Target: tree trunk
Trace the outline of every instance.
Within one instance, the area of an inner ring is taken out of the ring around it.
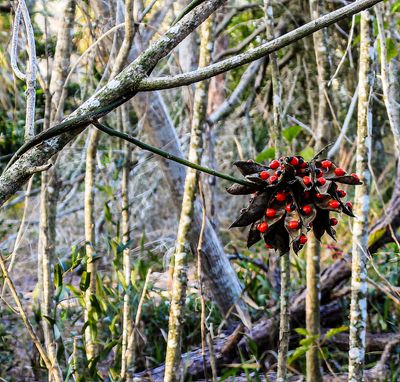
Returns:
[[[172,260],[173,274],[173,278],[171,302],[169,316],[169,324],[166,357],[165,382],[176,382],[180,380],[180,370],[182,333],[183,319],[183,311],[185,303],[187,280],[187,260],[189,248],[187,237],[191,227],[198,180],[198,172],[190,167],[186,174],[182,206],[179,224],[174,257]],[[204,127],[206,120],[208,85],[208,81],[203,81],[196,85],[194,97],[193,115],[188,160],[197,164],[201,164],[201,160],[203,149],[203,137]],[[212,34],[213,18],[211,17],[201,25],[201,40],[199,56],[199,67],[207,66],[210,62],[212,49]]]
[[[367,259],[366,254],[368,250],[368,219],[370,200],[369,196],[371,175],[369,169],[371,137],[371,128],[370,124],[371,118],[370,101],[371,89],[373,85],[373,33],[373,19],[370,11],[362,11],[361,16],[360,45],[359,84],[360,84],[358,105],[356,170],[364,184],[356,187],[354,213],[357,218],[353,225],[352,271],[351,286],[350,331],[349,372],[349,381],[360,382],[364,380],[365,339],[366,332],[367,306],[367,285],[366,281],[367,273],[366,263]]]

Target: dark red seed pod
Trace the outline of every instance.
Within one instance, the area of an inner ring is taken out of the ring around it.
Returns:
[[[309,186],[312,182],[310,177],[308,176],[304,176],[303,179],[303,183],[307,186]]]
[[[262,222],[257,225],[257,229],[262,233],[264,233],[268,228],[268,224],[266,222]]]
[[[328,205],[332,208],[337,209],[340,205],[340,203],[336,200],[333,200],[329,201]]]
[[[337,225],[338,224],[338,220],[335,218],[331,218],[330,221],[330,225],[333,226]]]
[[[299,228],[300,224],[298,221],[294,220],[288,222],[288,227],[289,229],[293,229],[294,230]]]
[[[304,214],[309,215],[312,211],[312,207],[310,205],[306,205],[302,207],[302,210]]]
[[[270,163],[269,167],[272,169],[274,169],[274,170],[278,168],[280,164],[278,160],[274,160]]]
[[[299,243],[302,245],[306,244],[308,240],[306,236],[307,235],[302,234],[299,239]]]
[[[337,167],[339,168],[335,168],[334,172],[336,176],[341,176],[345,175],[346,171],[341,168]]]
[[[276,209],[272,208],[268,208],[266,211],[265,215],[269,218],[273,218],[276,214]]]
[[[268,171],[261,171],[260,173],[260,177],[262,180],[266,180],[268,179],[270,175],[269,175]]]

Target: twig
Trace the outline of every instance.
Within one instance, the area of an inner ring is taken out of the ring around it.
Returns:
[[[123,139],[136,145],[144,150],[146,150],[165,158],[176,162],[186,166],[211,175],[236,183],[249,186],[254,184],[250,182],[242,180],[226,174],[221,173],[215,170],[207,168],[184,159],[176,156],[165,151],[155,147],[147,144],[139,140],[128,134],[121,132],[115,130],[97,121],[93,121],[92,123],[95,127],[109,135],[117,137]]]

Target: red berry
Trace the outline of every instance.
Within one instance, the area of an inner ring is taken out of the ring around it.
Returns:
[[[344,190],[337,190],[338,196],[341,198],[345,197],[347,194]]]
[[[342,176],[346,173],[343,169],[338,167],[338,168],[335,169],[334,172],[336,176]]]
[[[332,208],[336,209],[337,208],[341,205],[340,204],[337,200],[332,200],[330,201],[329,201],[328,205]]]
[[[266,211],[265,215],[270,218],[273,218],[276,214],[276,210],[272,208],[268,208]]]
[[[281,174],[282,176],[282,171],[281,170],[277,170],[277,172],[276,170],[274,174],[279,177]]]
[[[350,209],[353,209],[353,206],[351,202],[349,201],[348,203],[347,201],[345,205]]]
[[[322,199],[325,197],[320,193],[316,193],[315,196],[317,199]]]
[[[275,197],[277,201],[282,202],[286,199],[286,197],[285,193],[281,192],[278,192]]]
[[[332,164],[332,162],[328,160],[325,160],[321,162],[322,167],[329,169],[331,168]]]
[[[296,157],[289,157],[288,160],[290,164],[294,166],[298,166],[299,162],[299,159]]]
[[[268,171],[261,171],[260,173],[260,177],[263,181],[264,180],[268,179],[270,175],[269,175]]]
[[[359,176],[357,174],[353,173],[351,175],[355,180],[359,182],[360,180]]]
[[[295,210],[296,209],[295,204],[291,203],[290,203],[286,205],[285,210],[289,213]]]
[[[312,182],[310,177],[308,176],[304,176],[303,179],[303,183],[307,186],[311,184],[311,182]]]
[[[304,161],[300,164],[301,169],[302,168],[306,168],[308,165],[308,163]]]
[[[263,233],[267,230],[268,226],[269,225],[265,222],[261,222],[263,223],[259,223],[257,227],[258,230],[262,233]]]
[[[317,179],[318,184],[321,186],[322,186],[326,183],[326,179],[322,177],[321,177]]]
[[[317,178],[319,178],[323,176],[323,172],[319,169],[315,169],[315,174]]]
[[[338,224],[338,220],[335,218],[331,218],[330,221],[330,225],[333,226],[337,225]]]
[[[270,163],[269,167],[272,169],[276,169],[278,168],[280,164],[278,160],[274,160]]]
[[[254,160],[250,159],[246,161],[248,162],[246,163],[254,163]]]
[[[306,200],[310,199],[310,192],[309,191],[305,191],[304,193],[304,197]]]
[[[289,222],[288,223],[288,228],[291,229],[298,229],[300,225],[298,221],[294,220],[293,220]]]
[[[266,243],[265,246],[267,249],[273,249],[273,247],[269,244]]]
[[[309,215],[312,211],[312,207],[310,205],[306,205],[302,207],[302,212],[303,210],[304,214]]]
[[[278,179],[279,178],[275,175],[271,176],[269,179],[269,183],[271,184],[275,183]]]
[[[302,245],[306,244],[308,240],[306,236],[303,234],[302,234],[299,239],[299,243]]]

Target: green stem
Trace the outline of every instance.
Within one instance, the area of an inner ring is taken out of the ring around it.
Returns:
[[[224,174],[212,169],[204,167],[200,165],[196,164],[184,159],[171,154],[165,151],[145,143],[137,139],[130,135],[113,129],[97,121],[92,121],[92,124],[101,131],[111,136],[114,136],[122,139],[134,144],[144,150],[146,150],[165,158],[202,172],[236,183],[247,186],[254,186],[254,183],[239,179],[230,175]]]

